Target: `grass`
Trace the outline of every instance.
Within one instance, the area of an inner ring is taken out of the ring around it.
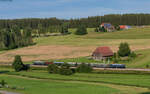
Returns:
[[[26,89],[22,90],[18,89],[17,90],[7,89],[3,89],[9,91],[19,92],[23,94],[77,94],[149,94],[150,90],[148,90],[150,87],[150,75],[144,74],[146,75],[138,74],[140,75],[132,74],[103,74],[101,71],[99,74],[93,73],[85,74],[77,73],[71,76],[64,76],[56,74],[48,74],[47,71],[43,70],[32,70],[28,72],[15,72],[10,68],[4,67],[0,67],[0,69],[2,72],[0,75],[0,80],[5,79],[6,82],[11,86],[23,87]],[[74,35],[75,29],[70,29],[70,31],[74,33],[64,36],[52,36],[48,37],[34,38],[34,42],[36,42],[38,46],[45,45],[58,45],[81,46],[85,47],[94,46],[117,46],[122,42],[127,42],[131,45],[137,47],[135,46],[140,46],[144,47],[149,46],[150,36],[150,29],[149,27],[147,28],[132,28],[132,29],[115,32],[105,33],[97,32],[93,32],[95,28],[93,28],[88,29],[88,34],[84,36],[80,36]],[[145,68],[146,65],[150,65],[150,51],[148,48],[147,50],[143,50],[137,51],[138,57],[133,60],[129,62],[125,63],[129,68]],[[69,59],[62,59],[57,61],[70,62],[78,61],[83,62],[95,62],[97,63],[99,61],[95,61],[87,59],[87,57],[79,57],[81,58]],[[6,52],[6,51],[2,52],[1,50],[0,54]],[[125,62],[120,62],[123,63]]]
[[[128,73],[124,74],[116,73],[115,72],[108,74],[110,73],[105,74],[100,71],[95,72],[91,73],[77,73],[73,75],[69,76],[65,76],[57,74],[49,74],[46,69],[44,70],[31,70],[27,72],[24,71],[20,72],[14,72],[14,70],[10,67],[1,66],[0,69],[1,73],[0,74],[0,80],[4,80],[3,79],[7,82],[10,87],[17,87],[17,89],[0,89],[14,92],[18,92],[24,94],[70,94],[70,93],[75,94],[122,94],[149,94],[150,92],[150,77],[149,73],[143,74],[132,74]],[[24,89],[18,89],[20,88],[26,88]],[[7,71],[8,72],[3,72],[3,71]]]
[[[34,71],[30,72],[24,72],[18,73],[12,72],[8,74],[11,75],[17,75],[25,77],[35,78],[40,79],[49,79],[54,80],[71,81],[78,81],[89,82],[106,83],[120,85],[130,86],[145,87],[150,88],[150,75],[137,75],[131,74],[133,75],[129,74],[94,74],[96,73],[92,74],[93,73],[89,74],[81,74],[81,73],[79,74],[77,73],[71,76],[64,76],[56,74],[48,74],[47,72],[43,71],[44,72],[40,71]]]
[[[127,68],[150,68],[150,60],[149,56],[150,58],[150,49],[144,49],[146,50],[142,50],[136,51],[137,57],[136,58],[129,61],[121,61],[118,63],[125,64],[126,64]],[[84,57],[74,58],[66,59],[68,58],[64,59],[56,60],[54,61],[63,62],[80,62],[83,63],[81,62],[92,63],[90,62],[95,63],[105,63],[102,61],[97,61],[92,59],[88,59],[90,58],[90,56],[88,57]],[[147,67],[145,66],[149,66],[149,67]]]
[[[5,54],[4,56],[5,57],[9,57],[9,59],[13,57],[14,55],[14,53],[20,54],[25,58],[32,60],[39,60],[37,59],[45,60],[60,59],[67,58],[71,58],[90,55],[97,46],[108,46],[112,48],[112,49],[116,51],[117,48],[121,42],[127,42],[133,47],[131,48],[143,49],[150,48],[150,45],[148,44],[150,40],[150,27],[148,27],[143,28],[134,28],[127,30],[120,31],[114,32],[104,32],[106,33],[98,32],[94,32],[94,28],[88,28],[88,34],[83,36],[74,35],[74,33],[76,29],[69,29],[70,32],[72,32],[72,34],[63,36],[55,36],[45,37],[35,38],[33,39],[36,44],[37,42],[36,46],[30,47],[32,48],[26,49],[27,48],[21,49],[13,50],[11,54],[11,51],[7,51],[1,52],[0,50],[0,55],[1,55]],[[64,47],[66,47],[66,52],[60,49]],[[34,49],[37,49],[37,53],[38,52],[40,53],[34,54]],[[7,59],[1,61],[6,62],[7,62]],[[84,60],[86,59],[78,58],[81,59],[83,60],[81,61],[86,61]],[[55,49],[56,51],[52,52],[54,51],[51,49]],[[50,50],[49,53],[47,53],[48,50]],[[33,50],[33,54],[28,52],[32,52]],[[87,62],[91,62],[88,60],[86,60]],[[48,48],[49,46],[53,46],[49,48]],[[20,53],[23,51],[25,53]],[[68,47],[68,51],[67,53],[67,49]],[[46,57],[49,56],[49,58]],[[38,49],[39,46],[39,51]],[[28,61],[30,60],[25,60]],[[44,45],[44,47],[42,46]],[[45,50],[46,52],[44,52]],[[4,53],[8,53],[6,54]],[[94,62],[96,62],[95,60]],[[43,47],[43,50],[42,48]],[[40,51],[42,52],[39,52]]]
[[[55,60],[53,61],[60,62],[72,62],[85,63],[92,63],[90,62],[95,63],[104,63],[101,61],[96,61],[98,60],[89,59],[92,57],[88,56],[90,57],[83,57],[75,58],[65,59]]]
[[[94,28],[89,28],[88,30],[88,34],[84,36],[73,35],[75,34],[73,33],[69,35],[63,36],[54,36],[48,37],[34,38],[34,40],[37,44],[38,45],[64,45],[81,46],[98,46],[103,45],[110,46],[110,45],[112,46],[120,44],[120,42],[127,42],[132,45],[149,45],[147,44],[150,40],[150,28],[134,28],[127,30],[120,31],[114,32],[108,32],[104,33],[100,32],[94,32]],[[70,29],[70,32],[75,32],[75,29]]]
[[[9,85],[10,86],[15,86],[19,88],[25,87],[24,88],[26,89],[22,90],[18,89],[17,90],[5,89],[6,90],[15,92],[19,92],[23,94],[68,94],[72,93],[73,94],[85,94],[83,93],[90,94],[141,94],[148,93],[150,92],[148,88],[150,88],[150,75],[142,75],[118,74],[101,74],[91,73],[85,74],[81,73],[77,73],[71,76],[64,76],[56,74],[48,74],[47,71],[38,70],[34,70],[27,72],[13,72],[11,69],[9,73],[0,74],[0,80],[5,79],[5,80]]]
[[[71,83],[61,82],[53,81],[43,80],[29,79],[21,78],[13,76],[1,75],[0,78],[0,80],[5,79],[6,79],[7,83],[9,83],[10,86],[22,87],[26,88],[24,90],[20,90],[18,89],[14,91],[20,92],[24,94],[71,94],[69,93],[74,94],[100,94],[98,93],[107,94],[111,94],[119,91],[119,90],[111,88],[106,86],[98,85],[93,85],[81,83]]]
[[[150,68],[150,57],[149,59],[150,55],[150,49],[145,49],[147,50],[141,50],[136,52],[138,55],[136,58],[128,63],[126,63],[127,67],[132,68],[147,68],[146,65],[149,65]]]
[[[91,38],[96,39],[150,39],[150,27],[146,28],[134,28],[126,30],[123,30],[115,32],[108,32],[104,33],[100,32],[96,33],[96,31],[93,35],[92,32],[89,32],[89,35],[85,36],[85,37],[89,38],[93,39]],[[91,31],[93,30],[89,30],[87,31]]]

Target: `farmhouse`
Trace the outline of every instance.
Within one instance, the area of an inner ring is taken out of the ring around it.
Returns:
[[[108,23],[102,23],[100,26],[105,28],[108,32],[111,32],[116,29],[114,27],[112,24]]]
[[[104,60],[114,55],[113,51],[108,47],[99,47],[93,52],[92,57],[93,59],[98,60]]]
[[[119,25],[119,26],[121,30],[126,29],[132,28],[130,27],[132,26],[124,25]]]

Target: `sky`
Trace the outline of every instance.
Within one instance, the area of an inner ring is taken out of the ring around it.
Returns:
[[[108,14],[115,14],[134,13],[150,13],[150,0],[0,0],[0,19],[10,19],[29,18],[45,18],[56,17],[62,19],[81,18],[91,16],[98,16]]]

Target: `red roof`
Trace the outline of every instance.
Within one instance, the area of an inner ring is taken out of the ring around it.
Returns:
[[[126,27],[126,25],[120,25],[120,29],[125,29]]]
[[[109,56],[113,56],[113,51],[108,47],[99,47],[93,52],[93,56],[95,54],[96,55],[100,54],[104,57]]]

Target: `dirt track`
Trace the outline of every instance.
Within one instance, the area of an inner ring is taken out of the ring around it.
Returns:
[[[23,59],[23,61],[27,61],[40,60],[47,60],[56,59],[73,58],[86,56],[90,56],[92,53],[96,48],[96,46],[80,47],[71,46],[67,46],[59,45],[61,46],[55,45],[52,45],[48,46],[32,46],[18,49],[7,51],[3,53],[0,54],[0,62],[12,62],[15,55],[21,55]],[[150,46],[131,46],[132,50],[133,50],[150,49]],[[111,48],[113,51],[117,51],[118,49],[118,47],[116,46],[111,46]]]
[[[4,91],[0,91],[0,93],[5,94],[18,94],[20,93],[16,93]]]

